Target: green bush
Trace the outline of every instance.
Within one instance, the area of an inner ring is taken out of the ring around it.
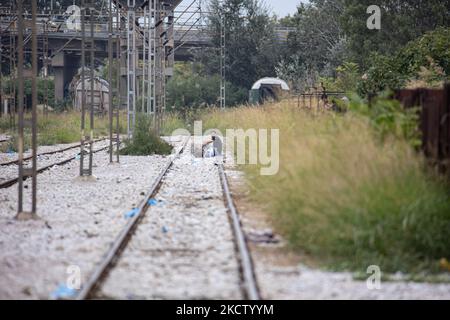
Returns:
[[[349,111],[357,113],[368,118],[372,126],[375,130],[382,140],[392,136],[399,139],[408,141],[413,147],[419,147],[421,143],[421,135],[418,127],[419,121],[418,109],[414,108],[404,108],[399,101],[390,99],[389,97],[389,93],[386,92],[373,99],[370,106],[361,98],[354,94],[350,96],[350,100],[347,107]]]
[[[200,67],[199,71],[196,65],[182,64],[178,63],[175,67],[174,76],[169,82],[167,86],[167,106],[173,107],[177,110],[188,108],[202,108],[216,105],[220,105],[219,96],[220,98],[220,76],[216,75],[212,76],[208,76],[203,73]],[[246,90],[235,86],[226,81],[226,90],[227,106],[233,106],[245,102],[248,94]]]
[[[73,101],[69,98],[64,98],[66,99],[55,102],[53,106],[55,111],[60,112],[71,110],[73,107]]]
[[[450,28],[440,28],[427,34],[409,43],[392,56],[386,56],[376,53],[371,54],[370,65],[364,77],[364,81],[361,81],[358,87],[358,93],[364,95],[371,93],[376,93],[388,89],[398,89],[403,87],[410,81],[417,79],[429,80],[424,85],[429,85],[433,86],[436,82],[450,80]],[[432,76],[424,77],[424,69],[431,70]]]
[[[397,89],[403,87],[408,76],[400,73],[398,66],[396,61],[390,57],[384,56],[374,52],[371,56],[371,65],[363,77],[363,81],[360,82],[357,88],[358,93],[364,96],[368,94],[381,92],[387,89]]]
[[[337,74],[336,78],[320,78],[321,81],[324,85],[327,91],[341,91],[345,92],[354,91],[361,79],[361,76],[359,70],[359,66],[352,62],[344,62],[342,65],[336,68],[336,74]]]
[[[172,150],[172,146],[163,140],[158,136],[151,130],[152,126],[152,119],[145,115],[139,114],[136,120],[136,124],[135,129],[133,135],[131,139],[125,140],[125,147],[121,149],[120,154],[123,155],[131,155],[138,156],[158,154],[165,155],[170,154]]]
[[[48,102],[49,106],[53,107],[55,106],[54,91],[54,78],[49,78],[46,80],[38,76],[37,80],[37,84],[38,104],[44,104],[45,88],[47,82],[47,94]],[[9,77],[4,77],[2,82],[3,92],[7,93],[11,92],[13,85]],[[29,96],[32,94],[31,85],[31,80],[27,79],[24,83],[24,94]],[[16,83],[16,94],[17,92],[17,81]]]
[[[435,61],[438,65],[442,67],[444,72],[448,75],[450,75],[450,28],[439,28],[436,30],[428,33],[414,41],[410,42],[403,48],[400,51],[395,58],[395,60],[398,64],[398,70],[403,74],[412,75],[416,75],[422,66],[429,66],[429,58]]]

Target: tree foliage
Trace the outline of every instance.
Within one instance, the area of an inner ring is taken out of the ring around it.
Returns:
[[[300,4],[295,15],[281,19],[278,23],[291,27],[295,27],[295,31],[291,32],[288,39],[288,48],[277,68],[277,74],[301,89],[316,84],[321,80],[335,88],[347,90],[358,84],[360,93],[377,92],[386,88],[400,88],[413,79],[422,78],[435,83],[442,81],[449,72],[450,59],[449,54],[450,0],[437,0],[425,1],[419,0],[405,1],[381,0],[376,3],[381,8],[381,30],[368,30],[367,25],[368,14],[366,9],[374,3],[369,0],[312,0],[307,4]],[[347,68],[352,64],[358,68],[352,70]]]
[[[275,21],[270,17],[267,9],[259,0],[211,0],[209,8],[209,32],[213,40],[214,48],[196,53],[196,60],[205,65],[205,72],[211,76],[220,74],[220,57],[219,52],[222,17],[224,18],[226,38],[226,68],[227,80],[236,86],[249,89],[256,80],[263,77],[275,75],[275,68],[279,55],[279,50],[274,29]]]
[[[136,125],[132,138],[124,141],[125,146],[120,150],[120,154],[125,155],[143,156],[148,155],[158,154],[162,155],[166,155],[170,154],[173,148],[171,145],[156,135],[152,129],[152,118],[144,114],[138,114]]]
[[[342,13],[339,18],[342,27],[348,39],[349,47],[349,52],[353,60],[364,67],[370,63],[370,57],[369,53],[374,52],[387,55],[394,53],[409,42],[419,37],[429,31],[434,30],[439,27],[450,27],[450,0],[410,0],[406,1],[380,0],[376,3],[382,10],[381,26],[381,30],[369,30],[366,25],[368,14],[366,13],[367,7],[374,4],[373,0],[344,0]]]
[[[54,79],[52,78],[45,79],[41,77],[37,77],[37,86],[38,104],[43,104],[45,99],[44,98],[46,94],[47,96],[48,103],[51,107],[55,107],[54,91]],[[2,89],[4,93],[9,94],[12,90],[15,85],[16,95],[18,91],[18,85],[17,81],[12,82],[10,78],[2,78]],[[24,96],[32,96],[32,83],[30,79],[26,79],[24,82]]]
[[[167,102],[168,106],[178,109],[187,108],[195,108],[212,106],[216,106],[220,104],[219,98],[220,86],[220,76],[216,74],[214,75],[209,75],[204,72],[204,69],[201,65],[193,63],[178,63],[175,65],[174,76],[169,82],[167,86]],[[233,106],[245,102],[247,95],[247,91],[228,82],[226,84],[226,90],[227,106]]]
[[[418,80],[422,79],[429,83],[443,81],[450,79],[450,28],[438,28],[437,30],[429,32],[417,39],[408,43],[402,48],[392,55],[383,55],[379,53],[372,53],[370,56],[370,63],[364,77],[364,81],[360,82],[359,91],[361,94],[374,93],[387,89],[397,89],[405,86],[408,81]]]
[[[289,50],[288,55],[295,53],[299,54],[302,61],[309,69],[314,69],[318,71],[324,70],[327,66],[336,67],[342,62],[342,49],[345,38],[342,29],[335,16],[340,14],[343,10],[342,1],[322,0],[314,0],[308,5],[300,5],[296,14],[292,17],[296,30],[289,35],[288,40]]]
[[[313,0],[308,4],[300,4],[295,14],[291,17],[286,17],[279,22],[284,26],[294,27],[295,31],[291,32],[288,37],[288,48],[277,68],[278,76],[295,83],[294,78],[301,80],[296,85],[302,87],[310,85],[317,80],[317,75],[335,76],[335,69],[345,61],[347,42],[338,18],[343,13],[343,0],[338,0],[334,1],[330,0]]]

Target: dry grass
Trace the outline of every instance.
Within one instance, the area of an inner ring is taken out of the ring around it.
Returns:
[[[56,113],[50,113],[46,119],[42,114],[38,114],[38,145],[50,145],[64,143],[70,143],[79,141],[81,136],[80,128],[81,124],[81,113],[74,111],[69,112]],[[96,116],[94,120],[94,138],[109,135],[109,120],[107,115],[103,116]],[[13,136],[17,136],[17,128],[15,129],[10,128],[9,117],[2,117],[0,120],[0,132],[8,134]],[[120,116],[120,133],[126,133],[126,114],[122,113]],[[30,130],[26,130],[26,136],[25,138],[26,146],[29,146],[30,142]],[[86,118],[86,134],[89,134],[89,116],[87,113]],[[13,149],[18,149],[14,142],[18,139],[13,139],[13,143],[9,146]],[[26,114],[26,119],[30,118],[30,114]]]
[[[424,161],[410,146],[407,142],[392,138],[381,140],[373,130],[366,118],[351,114],[341,115],[325,112],[300,111],[291,104],[283,103],[270,106],[254,108],[246,107],[223,113],[218,112],[204,116],[204,127],[220,129],[224,133],[226,128],[280,128],[280,172],[274,176],[260,176],[258,166],[243,166],[255,202],[264,203],[276,227],[289,241],[294,250],[312,255],[325,265],[337,269],[365,270],[369,265],[379,265],[384,272],[407,271],[436,271],[439,259],[449,256],[450,248],[450,200],[447,186],[425,168]]]

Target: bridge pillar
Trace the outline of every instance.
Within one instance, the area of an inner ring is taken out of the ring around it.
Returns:
[[[67,88],[69,84],[73,78],[76,74],[79,67],[80,58],[76,56],[71,56],[63,52],[59,52],[52,60],[52,66],[54,71],[55,83],[55,102],[62,102],[68,94]]]

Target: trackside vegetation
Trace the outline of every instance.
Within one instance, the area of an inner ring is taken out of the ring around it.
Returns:
[[[377,110],[388,110],[391,114],[389,125],[381,123],[377,114],[367,114],[362,102],[352,101],[353,109],[344,114],[299,110],[288,102],[284,102],[257,108],[244,107],[224,112],[219,111],[204,116],[204,127],[221,129],[230,128],[278,128],[280,132],[280,169],[278,174],[273,176],[260,176],[258,166],[242,166],[251,192],[251,199],[257,204],[264,203],[264,208],[277,230],[285,237],[293,250],[310,256],[325,268],[365,271],[369,265],[379,265],[384,272],[439,272],[439,261],[450,258],[450,239],[448,235],[450,228],[450,195],[447,184],[427,166],[423,157],[415,148],[414,129],[407,129],[404,112],[392,105],[378,106]]]
[[[136,125],[131,139],[126,139],[124,142],[124,147],[120,151],[120,155],[129,155],[140,156],[156,154],[166,155],[171,153],[172,149],[172,146],[163,140],[157,135],[156,135],[152,129],[152,119],[145,115],[139,115],[136,120]]]

